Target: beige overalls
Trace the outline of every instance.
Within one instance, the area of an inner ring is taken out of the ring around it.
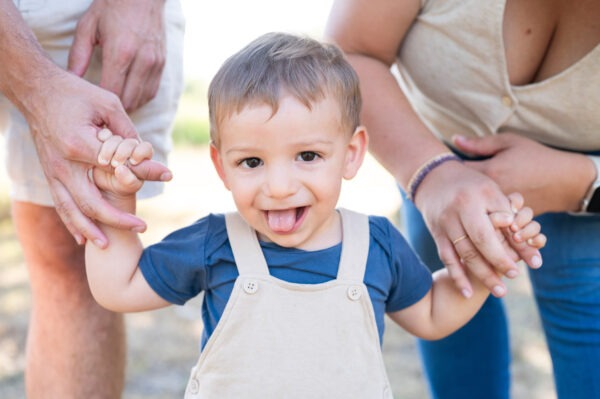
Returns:
[[[340,209],[343,228],[343,244],[337,279],[319,284],[296,284],[283,281],[270,275],[255,232],[236,212],[226,215],[227,231],[239,273],[229,300],[222,316],[201,354],[197,364],[192,370],[185,395],[186,399],[198,398],[207,399],[251,398],[270,399],[288,398],[359,399],[393,398],[385,370],[372,306],[366,287],[363,282],[369,245],[369,229],[367,216]]]

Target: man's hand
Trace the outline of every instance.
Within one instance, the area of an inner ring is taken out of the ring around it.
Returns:
[[[99,45],[102,49],[102,74],[100,86],[116,94],[121,100],[123,105],[128,112],[134,111],[152,99],[157,93],[166,56],[165,41],[165,30],[163,18],[164,0],[94,0],[90,7],[78,23],[74,41],[69,56],[69,70],[80,76],[84,74],[88,68],[94,47]]]
[[[136,131],[117,97],[113,94],[87,82],[76,76],[58,68],[56,72],[49,76],[24,113],[29,124],[36,147],[53,196],[57,212],[78,243],[83,244],[88,238],[101,248],[108,244],[105,236],[92,220],[98,220],[103,223],[123,229],[141,231],[145,230],[145,223],[141,219],[112,207],[102,197],[96,186],[88,178],[88,170],[95,165],[99,165],[97,159],[102,144],[97,138],[97,132],[104,127],[125,138],[138,138]],[[152,161],[146,161],[132,168],[136,176],[144,180],[168,181],[171,177],[169,170],[162,164]]]

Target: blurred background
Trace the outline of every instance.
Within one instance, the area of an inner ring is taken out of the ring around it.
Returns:
[[[140,203],[139,213],[148,222],[149,230],[142,236],[145,244],[156,242],[169,232],[212,212],[225,212],[233,209],[233,202],[212,168],[206,145],[208,141],[208,114],[206,104],[206,89],[211,78],[225,59],[260,34],[272,31],[284,31],[322,38],[323,29],[332,0],[257,0],[250,2],[239,0],[202,1],[182,0],[186,17],[185,68],[186,88],[181,101],[173,136],[175,145],[169,164],[175,175],[162,196]],[[125,399],[182,397],[190,370],[197,360],[201,330],[200,311],[200,297],[183,306],[143,313],[127,315],[128,333],[128,366]],[[25,344],[30,298],[26,268],[11,224],[7,177],[3,166],[0,170],[0,399],[24,399],[23,373]],[[550,362],[527,278],[524,272],[522,277],[509,283],[509,294],[506,302],[510,318],[513,362],[513,399],[554,399]],[[339,205],[367,213],[383,215],[396,222],[401,202],[393,178],[369,156],[357,177],[345,183]],[[412,337],[390,322],[385,333],[383,351],[388,372],[396,398],[426,398],[427,394]],[[3,144],[0,148],[0,161],[6,161]]]

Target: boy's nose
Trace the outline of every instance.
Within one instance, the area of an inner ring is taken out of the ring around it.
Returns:
[[[266,175],[265,190],[268,196],[276,198],[285,198],[295,193],[297,184],[296,183],[292,172],[290,169],[280,166],[272,166],[268,171]]]

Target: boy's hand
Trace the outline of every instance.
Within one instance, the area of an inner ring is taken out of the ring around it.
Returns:
[[[505,248],[511,255],[515,261],[524,260],[532,268],[541,268],[542,260],[539,250],[545,246],[546,242],[546,236],[541,233],[541,227],[539,223],[533,220],[533,212],[531,208],[523,206],[524,201],[522,196],[518,193],[513,193],[508,196],[513,210],[512,221],[508,227],[505,222],[508,221],[510,216],[502,213],[496,213],[490,214],[490,218],[495,227],[499,228],[498,234],[502,234],[505,239]],[[512,278],[518,276],[518,271],[510,270],[505,276]]]
[[[105,167],[95,167],[92,172],[93,180],[100,190],[110,197],[119,197],[121,198],[133,196],[143,186],[143,180],[138,179],[135,175],[129,168],[129,166],[134,166],[145,160],[152,158],[153,152],[151,144],[147,142],[140,142],[136,139],[125,139],[117,135],[113,135],[108,129],[103,129],[98,132],[98,138],[102,143],[100,151],[98,155],[98,163]]]

